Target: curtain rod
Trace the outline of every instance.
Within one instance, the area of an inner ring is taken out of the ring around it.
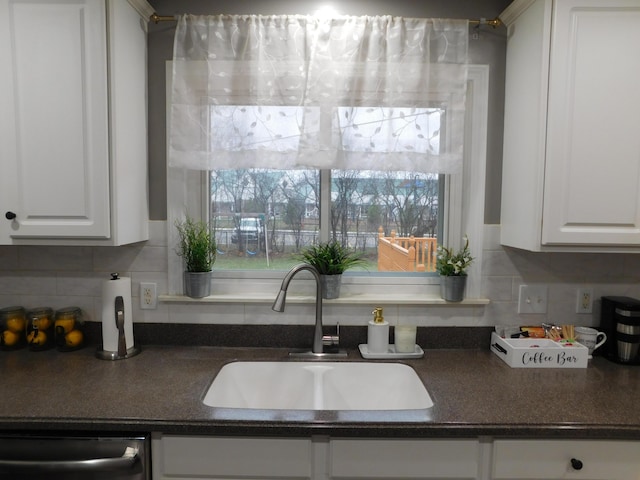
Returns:
[[[486,18],[477,19],[477,20],[470,19],[469,23],[473,25],[488,25],[494,28],[494,29],[502,25],[502,21],[497,17],[496,18],[487,20]],[[160,22],[171,21],[176,21],[178,17],[174,16],[164,16],[154,13],[150,16],[150,20],[157,24]]]

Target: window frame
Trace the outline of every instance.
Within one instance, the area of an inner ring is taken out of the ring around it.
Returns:
[[[467,110],[465,132],[464,165],[461,173],[445,175],[445,208],[442,243],[458,247],[465,233],[471,239],[470,248],[475,260],[469,271],[466,294],[469,299],[480,298],[483,241],[489,74],[489,65],[468,65]],[[167,241],[168,295],[180,300],[183,290],[182,259],[176,254],[177,236],[174,225],[187,212],[195,218],[208,218],[210,206],[208,172],[173,168],[167,165]],[[357,296],[368,292],[372,286],[380,286],[390,300],[416,294],[430,298],[439,298],[439,277],[434,275],[415,275],[389,274],[381,275],[347,272],[343,277],[344,292],[341,303],[348,303],[351,295]],[[244,296],[248,301],[252,295],[258,298],[274,295],[285,273],[277,271],[228,271],[216,270],[214,265],[213,290],[217,301],[224,301],[227,295],[229,302]],[[330,202],[330,192],[329,171],[321,171],[321,197]],[[171,86],[171,61],[167,61],[166,68],[167,104],[167,120],[169,117]],[[329,208],[321,208],[321,224],[329,225]],[[320,241],[328,241],[330,231],[326,229],[321,232]]]

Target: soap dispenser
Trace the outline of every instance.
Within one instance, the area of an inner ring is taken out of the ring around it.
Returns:
[[[389,348],[389,323],[384,320],[383,313],[383,309],[380,307],[376,307],[372,313],[374,318],[368,323],[368,340],[367,344],[368,352],[378,354],[383,353],[387,353]]]

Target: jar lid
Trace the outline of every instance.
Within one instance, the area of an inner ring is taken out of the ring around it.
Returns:
[[[37,307],[31,309],[27,312],[30,317],[49,317],[53,315],[53,309],[49,307]]]
[[[5,307],[0,309],[0,317],[3,317],[14,314],[13,315],[17,314],[24,315],[25,311],[24,307],[20,306],[12,306],[8,307]]]
[[[78,307],[66,307],[64,308],[58,309],[55,313],[56,317],[80,316],[82,310]]]

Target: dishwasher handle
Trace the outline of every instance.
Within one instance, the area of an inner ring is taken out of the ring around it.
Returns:
[[[106,458],[98,458],[78,460],[56,460],[52,461],[26,460],[12,460],[0,459],[0,473],[52,473],[73,472],[124,471],[132,469],[139,459],[138,454],[138,449],[133,447],[126,447],[122,456]]]

